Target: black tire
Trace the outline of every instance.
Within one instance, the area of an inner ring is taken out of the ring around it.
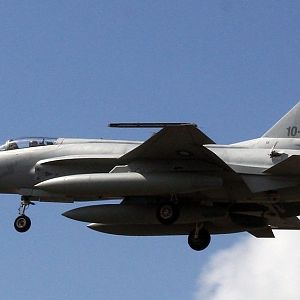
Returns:
[[[175,222],[178,219],[179,215],[179,210],[176,204],[170,203],[167,202],[160,205],[157,210],[157,218],[161,224],[171,224]]]
[[[191,248],[196,251],[201,251],[208,247],[208,244],[209,246],[211,240],[211,236],[209,232],[207,230],[203,229],[202,228],[199,232],[197,237],[195,237],[195,230],[194,230],[189,234],[188,239],[188,243]]]
[[[17,217],[14,223],[15,230],[22,233],[28,231],[31,225],[31,221],[30,218],[24,215],[20,215],[22,216]]]

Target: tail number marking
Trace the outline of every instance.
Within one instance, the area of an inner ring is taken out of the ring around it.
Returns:
[[[300,134],[300,131],[298,131],[298,127],[294,126],[290,126],[287,128],[288,134],[287,132],[287,136],[295,137],[299,132]]]

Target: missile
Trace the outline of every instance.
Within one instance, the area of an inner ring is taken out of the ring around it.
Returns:
[[[125,172],[123,173],[104,173],[82,174],[64,176],[51,179],[36,184],[34,188],[50,192],[73,197],[88,196],[96,196],[100,198],[109,197],[141,196],[152,195],[166,195],[191,192],[195,192],[212,188],[217,188],[222,186],[222,180],[220,177],[203,175],[195,172],[174,172],[152,173],[141,174],[136,172]]]

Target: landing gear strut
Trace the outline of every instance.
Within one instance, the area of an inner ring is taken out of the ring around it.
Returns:
[[[22,233],[28,231],[31,225],[31,221],[30,218],[25,215],[25,211],[29,206],[30,205],[34,205],[34,203],[30,201],[30,200],[28,197],[22,196],[21,200],[21,204],[19,208],[19,215],[16,219],[14,223],[14,226],[17,231]]]
[[[204,250],[210,244],[211,238],[210,234],[206,229],[202,227],[202,228],[197,225],[195,229],[189,234],[188,239],[188,243],[190,247],[194,250],[199,251]]]

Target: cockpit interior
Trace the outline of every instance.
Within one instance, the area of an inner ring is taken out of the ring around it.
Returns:
[[[35,137],[28,137],[26,138],[12,139],[7,141],[6,143],[1,146],[0,147],[0,151],[4,151],[11,150],[28,148],[33,147],[46,146],[53,145],[57,144],[57,138],[53,138]]]

